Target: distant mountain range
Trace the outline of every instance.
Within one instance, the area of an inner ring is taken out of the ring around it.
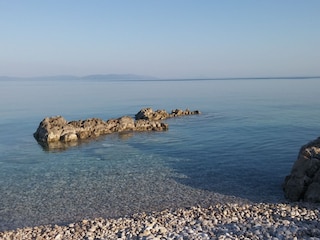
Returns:
[[[118,81],[125,80],[157,80],[158,78],[150,76],[139,75],[131,74],[96,74],[94,75],[81,76],[67,75],[61,75],[49,76],[29,77],[16,77],[4,76],[0,76],[0,80],[6,80],[4,81],[13,80],[52,80],[56,81],[71,80],[94,80],[98,81],[113,80],[120,80]]]
[[[82,76],[68,75],[58,75],[50,76],[28,77],[18,77],[4,76],[0,76],[0,81],[22,81],[26,80],[49,81],[68,81],[72,80],[77,81],[119,81],[148,81],[152,80],[173,81],[184,81],[205,80],[247,80],[252,79],[256,80],[279,79],[309,79],[320,78],[320,76],[291,76],[285,77],[287,76],[273,77],[233,77],[211,78],[205,78],[201,77],[197,78],[158,78],[151,76],[140,75],[130,74],[95,74],[91,75]]]
[[[100,80],[156,80],[157,78],[152,76],[148,76],[131,74],[97,74],[95,75],[88,75],[81,78],[85,79]]]

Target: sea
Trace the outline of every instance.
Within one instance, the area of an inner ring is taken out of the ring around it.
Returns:
[[[66,78],[61,80],[31,79],[0,80],[0,231],[49,224],[63,224],[100,217],[107,218],[123,217],[134,213],[160,211],[164,209],[214,204],[218,202],[239,201],[274,203],[287,201],[283,195],[282,184],[292,167],[301,146],[320,136],[320,78],[199,79],[161,80],[136,80],[70,79]],[[147,107],[167,110],[182,109],[199,110],[202,114],[166,119],[170,130],[162,132],[131,132],[111,134],[60,149],[47,149],[38,144],[33,135],[41,121],[46,117],[61,115],[69,121],[91,118],[101,118],[105,120],[127,116],[133,117],[140,110]]]

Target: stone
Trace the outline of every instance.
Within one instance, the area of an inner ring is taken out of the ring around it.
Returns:
[[[78,137],[76,133],[68,133],[61,135],[60,140],[64,142],[70,142],[78,140]]]
[[[304,200],[310,202],[320,202],[320,170],[318,170],[304,195]]]
[[[191,111],[188,109],[187,109],[184,111],[180,109],[175,109],[174,111],[173,109],[169,116],[172,117],[174,117],[186,115],[190,115],[201,114],[201,112],[197,110],[195,111]]]
[[[286,198],[292,201],[297,201],[302,200],[310,202],[320,202],[320,138],[319,138],[301,147],[299,152],[298,157],[293,166],[290,174],[285,179],[283,186],[284,193]]]
[[[122,117],[118,119],[119,123],[119,127],[118,131],[120,132],[121,131],[130,131],[134,130],[135,126],[134,121],[131,117],[127,116],[123,116],[125,117]]]
[[[154,112],[152,109],[153,108],[143,108],[145,109],[141,109],[135,116],[135,119],[138,120],[140,119],[154,121],[163,120],[169,117],[169,114],[164,110],[158,110]]]
[[[168,209],[160,212],[144,213],[140,213],[116,219],[108,219],[104,220],[100,218],[73,223],[67,226],[49,225],[30,228],[30,227],[0,232],[0,239],[63,239],[67,240],[80,239],[191,239],[319,239],[320,235],[320,230],[319,212],[318,207],[307,209],[301,206],[305,204],[287,204],[281,203],[271,204],[263,203],[259,204],[239,205],[236,209],[233,204],[224,203],[215,205],[205,208],[200,206],[173,210]],[[236,222],[230,224],[229,218],[242,211],[249,211],[251,216],[256,216],[255,218],[245,219],[240,219]],[[284,217],[277,213],[284,211],[286,216],[289,216],[293,209],[298,212],[295,217]],[[217,225],[212,224],[212,221],[220,215],[221,222]],[[260,213],[267,212],[274,213],[267,217]],[[200,217],[209,221],[199,221]],[[191,224],[194,221],[198,223]]]
[[[143,108],[145,109],[141,109],[135,116],[135,119],[138,120],[142,119],[143,120],[154,120],[152,121],[163,120],[169,118],[186,115],[202,114],[197,110],[195,111],[191,111],[188,109],[184,110],[178,109],[172,110],[170,114],[165,111],[166,110],[161,110],[153,111],[152,108]]]
[[[135,116],[135,119],[138,120],[140,119],[145,120],[150,120],[151,117],[152,119],[153,112],[152,108],[145,108],[141,109]]]
[[[62,117],[60,116],[56,116],[54,117],[50,117],[52,118],[46,117],[42,122],[41,121],[37,130],[34,134],[34,136],[38,141],[45,142],[52,142],[59,141],[61,136],[62,131],[62,127],[67,125],[67,121]]]

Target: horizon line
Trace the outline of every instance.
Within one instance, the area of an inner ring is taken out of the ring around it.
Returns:
[[[48,75],[28,77],[19,77],[4,75],[0,75],[0,80],[14,80],[35,79],[39,80],[47,78],[56,78],[57,81],[60,78],[64,78],[68,77],[81,80],[81,79],[88,80],[104,80],[103,77],[115,77],[115,79],[105,79],[105,80],[128,81],[180,81],[209,80],[251,80],[256,79],[256,80],[279,79],[313,79],[320,78],[320,75],[304,76],[274,76],[266,77],[268,76],[246,77],[198,77],[183,78],[179,77],[175,78],[161,78],[153,76],[140,75],[136,74],[92,74],[79,76],[70,74]],[[130,76],[133,78],[125,78],[125,76]],[[92,78],[97,75],[96,79]],[[120,77],[123,76],[123,79]]]

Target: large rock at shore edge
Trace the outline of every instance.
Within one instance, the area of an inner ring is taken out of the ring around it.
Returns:
[[[319,138],[303,146],[300,150],[298,157],[293,166],[290,175],[286,177],[283,186],[285,197],[292,201],[297,201],[302,200],[310,202],[320,202],[320,138]]]

